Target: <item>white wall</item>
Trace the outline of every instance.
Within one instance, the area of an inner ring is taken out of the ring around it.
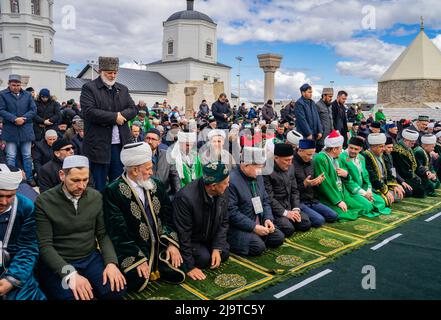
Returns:
[[[0,54],[0,60],[2,60],[17,56],[30,60],[35,60],[45,62],[50,62],[53,58],[53,39],[55,31],[49,18],[48,6],[47,1],[41,1],[41,16],[33,15],[30,14],[30,1],[20,1],[20,15],[3,12],[10,12],[10,6],[9,1],[2,1],[2,10],[0,26],[0,36],[3,40],[3,54]],[[42,41],[42,54],[35,54],[34,49],[34,38],[40,38]]]
[[[204,21],[190,20],[177,20],[175,21],[164,23],[163,44],[163,52],[162,61],[175,61],[190,57],[203,61],[211,63],[217,63],[217,42],[216,25],[214,25]],[[174,55],[168,55],[168,43],[170,40],[174,40]],[[212,43],[212,56],[206,56],[206,46],[207,42]]]
[[[46,66],[38,64],[32,64],[28,63],[24,64],[0,62],[0,79],[3,80],[2,87],[3,88],[7,87],[8,78],[10,74],[18,74],[24,76],[30,76],[29,82],[25,87],[33,87],[38,93],[42,88],[46,88],[50,89],[52,95],[54,95],[63,100],[65,96],[66,79],[65,81],[66,67],[64,66],[56,66],[52,65]]]

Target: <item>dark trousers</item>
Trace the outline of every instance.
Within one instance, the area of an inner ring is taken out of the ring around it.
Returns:
[[[93,289],[92,291],[95,299],[104,300],[118,300],[122,298],[126,291],[126,288],[119,292],[115,291],[112,293],[109,281],[103,287],[103,272],[105,268],[101,254],[97,250],[89,256],[89,257],[69,263],[76,268],[78,273],[89,281]],[[76,300],[72,291],[70,288],[64,289],[62,283],[63,283],[58,274],[50,270],[46,265],[42,263],[39,270],[39,281],[44,292],[50,300]]]
[[[282,231],[276,228],[275,232],[264,237],[261,237],[254,233],[252,233],[249,245],[249,249],[248,256],[256,256],[260,255],[264,252],[267,247],[271,248],[275,248],[280,246],[283,244],[285,237]]]
[[[306,214],[302,212],[301,215],[301,221],[299,222],[294,222],[289,219],[286,217],[279,217],[275,218],[274,223],[279,230],[282,231],[285,236],[285,237],[289,237],[293,235],[296,231],[303,231],[301,232],[308,231],[311,227],[311,222],[307,214]]]
[[[93,177],[96,189],[101,192],[104,192],[107,183],[107,179],[110,183],[118,178],[122,174],[124,169],[122,163],[120,159],[120,155],[122,146],[121,144],[116,144],[111,146],[111,159],[110,164],[100,164],[92,162],[91,161],[90,168]]]
[[[321,226],[326,222],[330,222],[330,223],[334,222],[338,219],[338,215],[335,211],[328,207],[320,203],[302,203],[300,207],[303,213],[308,215],[310,220],[313,227],[317,228]]]
[[[200,269],[203,269],[211,267],[211,261],[212,249],[208,246],[204,244],[200,243],[192,243],[193,247],[193,256],[195,260],[195,266]],[[225,262],[229,257],[229,253],[230,254],[228,249],[222,249],[221,256],[221,262]]]

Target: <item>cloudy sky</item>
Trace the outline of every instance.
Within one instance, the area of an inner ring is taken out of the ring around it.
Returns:
[[[195,9],[211,16],[218,25],[218,61],[232,66],[232,92],[237,93],[237,56],[243,56],[241,83],[242,95],[251,100],[263,100],[263,72],[259,69],[256,55],[270,52],[283,54],[282,68],[276,73],[277,99],[298,98],[300,85],[307,82],[313,85],[317,98],[321,88],[333,82],[336,89],[345,88],[350,94],[350,100],[375,102],[376,96],[377,80],[415,37],[420,29],[420,16],[424,16],[425,32],[441,50],[441,7],[438,0],[302,0],[195,0]],[[55,59],[70,64],[69,72],[75,76],[88,60],[96,59],[100,55],[118,55],[124,66],[135,67],[134,60],[146,63],[161,59],[162,23],[174,12],[186,9],[186,0],[122,0],[116,1],[98,0],[55,1],[56,42]],[[72,8],[75,12],[75,20],[71,19]]]

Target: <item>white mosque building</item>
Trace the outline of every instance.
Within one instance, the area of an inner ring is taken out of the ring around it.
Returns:
[[[185,106],[185,87],[198,88],[194,97],[196,108],[201,100],[205,99],[210,102],[215,101],[219,93],[224,92],[231,97],[231,67],[218,62],[217,51],[217,25],[209,16],[194,10],[194,0],[187,0],[187,10],[174,13],[163,23],[162,59],[145,65],[147,70],[138,70],[121,68],[117,80],[128,87],[134,100],[144,100],[149,105],[166,100],[172,105]],[[53,27],[53,0],[0,0],[0,88],[6,88],[9,74],[14,73],[22,75],[24,86],[30,86],[37,90],[47,86],[60,102],[73,98],[78,101],[82,85],[98,76],[97,66],[89,64],[75,77],[66,76],[67,64],[53,60],[55,31]]]

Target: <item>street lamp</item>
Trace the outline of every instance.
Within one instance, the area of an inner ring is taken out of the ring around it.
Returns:
[[[243,57],[238,56],[237,58],[236,56],[236,60],[238,60],[238,69],[239,71],[237,77],[238,75],[238,105],[240,105],[241,91],[241,81],[240,83],[241,71],[240,67],[242,60],[243,62]]]

